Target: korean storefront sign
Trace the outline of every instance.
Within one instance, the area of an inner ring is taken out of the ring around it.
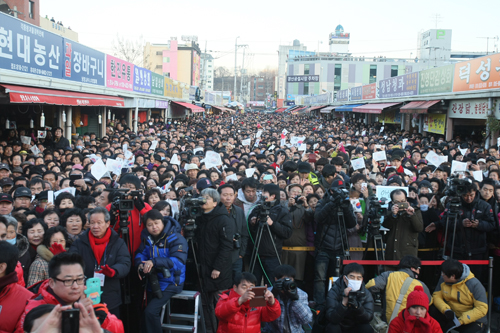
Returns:
[[[362,86],[362,98],[363,100],[372,99],[376,99],[377,85],[376,83],[371,83],[373,84],[370,84]]]
[[[337,101],[342,102],[349,101],[349,89],[345,89],[343,90],[339,90],[337,93],[337,98],[336,96]]]
[[[44,30],[8,15],[0,13],[0,68],[31,74],[55,78],[62,78],[64,60],[62,47],[63,45],[61,37]]]
[[[65,38],[63,41],[64,45],[63,49],[64,55],[64,65],[63,78],[69,80],[102,86],[104,86],[105,80],[104,72],[106,57],[104,53],[100,52],[88,47]]]
[[[441,134],[445,134],[446,120],[446,114],[427,114],[425,119],[424,122],[427,126],[424,126],[424,130],[431,133]]]
[[[106,87],[133,91],[133,84],[134,66],[133,64],[112,56],[106,54]]]
[[[395,110],[392,110],[388,111],[383,111],[383,113],[377,118],[379,118],[379,122],[383,122],[385,123],[392,124],[401,123],[401,114]]]
[[[499,53],[455,64],[455,69],[453,87],[453,92],[466,91],[471,91],[489,89],[495,89],[500,88],[500,53]]]
[[[287,82],[291,83],[294,82],[319,82],[319,75],[296,75],[294,76],[287,76]]]
[[[134,68],[134,75],[133,90],[137,92],[144,93],[151,93],[151,73],[149,70],[136,66]]]
[[[180,87],[179,86],[178,82],[175,82],[170,78],[165,77],[164,80],[165,85],[164,92],[164,96],[175,98],[182,98],[182,91]]]
[[[479,119],[486,119],[488,112],[488,99],[464,99],[462,100],[455,100],[451,101],[449,106],[448,113],[449,118],[462,118]]]
[[[454,71],[455,65],[448,65],[446,66],[438,67],[426,70],[419,72],[419,95],[428,94],[452,92]]]
[[[153,72],[151,72],[151,93],[157,95],[163,96],[164,94],[164,78],[163,76]]]
[[[362,98],[363,86],[357,86],[359,87],[354,87],[350,89],[350,92],[351,100],[361,100]]]
[[[404,97],[417,95],[418,87],[418,72],[416,72],[385,79],[378,82],[379,88],[378,93],[380,98],[385,98]]]

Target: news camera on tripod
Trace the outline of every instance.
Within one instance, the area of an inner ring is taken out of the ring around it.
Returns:
[[[322,172],[324,180],[332,185],[325,193],[323,199],[319,201],[316,208],[315,217],[317,224],[317,228],[315,240],[316,253],[315,270],[314,300],[316,304],[316,308],[320,310],[324,309],[325,303],[327,283],[329,276],[334,276],[337,265],[337,257],[350,258],[347,229],[355,227],[356,223],[356,218],[343,180],[335,179],[335,171],[329,169],[327,164]]]
[[[436,229],[444,229],[445,233],[445,247],[443,251],[443,259],[472,260],[481,260],[486,259],[487,253],[487,234],[495,230],[496,226],[492,207],[486,202],[480,199],[471,180],[467,178],[461,179],[454,175],[448,179],[447,187],[445,193],[448,197],[448,202],[444,213],[438,223],[429,225],[426,230],[432,231]],[[480,279],[482,266],[474,266],[470,269],[478,279]]]

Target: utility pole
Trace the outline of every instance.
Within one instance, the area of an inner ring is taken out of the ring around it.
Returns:
[[[243,47],[243,54],[241,72],[240,89],[240,102],[242,102],[243,98],[242,99],[243,93],[243,87],[244,75],[246,74],[246,70],[244,69],[245,51],[248,46],[249,45],[241,45],[239,46]]]
[[[235,42],[235,60],[234,77],[234,86],[233,91],[234,97],[234,101],[236,101],[236,97],[237,81],[237,54],[238,46],[237,39],[241,37],[237,36]]]
[[[206,89],[207,70],[207,40],[205,43],[205,50],[203,56],[203,72],[202,85],[202,89]]]
[[[496,37],[477,37],[483,39],[487,39],[487,53],[486,53],[488,56],[489,52],[489,39],[492,39],[496,40],[494,39],[498,40],[498,36]]]

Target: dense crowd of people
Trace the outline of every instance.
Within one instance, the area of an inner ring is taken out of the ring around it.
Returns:
[[[326,119],[275,114],[254,114],[218,115],[166,120],[155,116],[132,132],[124,119],[109,122],[102,139],[90,132],[69,141],[59,126],[45,138],[37,139],[26,129],[9,129],[0,144],[0,332],[57,332],[67,324],[69,310],[77,310],[76,322],[81,332],[161,332],[162,307],[186,287],[202,291],[203,325],[207,332],[312,332],[373,332],[377,318],[387,323],[389,332],[446,332],[452,328],[460,332],[481,332],[485,327],[488,309],[486,294],[487,277],[485,265],[467,265],[458,261],[494,258],[496,278],[499,252],[500,155],[497,147],[487,147],[466,137],[445,141],[441,135],[411,133],[389,124],[366,124],[350,118]],[[355,262],[380,255],[399,262],[399,266],[363,266]],[[441,265],[421,267],[421,260],[434,260],[447,258]],[[374,317],[374,305],[382,304],[381,317]],[[352,263],[340,267],[337,258],[352,259]],[[493,287],[493,296],[500,296],[498,284]]]

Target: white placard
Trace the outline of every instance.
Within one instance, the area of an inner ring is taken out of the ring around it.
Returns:
[[[319,146],[318,142],[317,144],[316,142],[313,146],[313,149],[317,149]]]
[[[380,132],[381,134],[384,130],[384,126],[382,126],[380,130]]]
[[[398,189],[403,190],[408,194],[408,187],[390,186],[376,186],[376,193],[378,200],[380,200],[384,199],[390,201],[391,201],[390,193],[394,190]]]
[[[431,151],[426,155],[426,161],[427,159],[428,163],[433,165],[437,167],[442,163],[440,156],[438,156],[435,152]]]
[[[280,147],[282,147],[286,145],[286,139],[281,139],[280,143]]]
[[[403,139],[402,142],[402,149],[406,149],[405,148],[408,142],[408,139]]]
[[[287,133],[289,132],[285,129],[281,132],[285,135],[289,134]]]
[[[249,146],[251,144],[251,140],[250,138],[248,139],[242,140],[242,145],[245,146]]]
[[[179,212],[179,208],[178,203],[176,200],[167,199],[166,201],[170,204],[171,208],[171,215],[176,217]]]
[[[207,151],[206,154],[205,159],[203,160],[207,169],[209,169],[213,167],[217,167],[222,165],[223,164],[221,158],[221,157],[218,153],[211,151]]]
[[[126,143],[124,144],[123,144],[122,148],[123,152],[127,151],[128,149],[128,144]]]
[[[363,136],[367,135],[366,134],[366,130],[363,130],[361,134]]]
[[[462,156],[465,156],[467,151],[467,148],[463,149],[459,148],[460,153],[461,151]]]
[[[24,145],[25,144],[29,145],[31,142],[31,138],[28,136],[21,136],[21,141]]]
[[[274,150],[275,149],[275,145],[270,145],[272,146],[268,147],[269,152],[270,150]]]
[[[260,139],[256,139],[255,144],[254,142],[254,147],[258,147],[259,143],[260,143]]]
[[[35,145],[30,148],[30,149],[33,153],[36,156],[41,153],[41,152],[36,145]]]
[[[47,199],[49,204],[54,204],[54,191],[48,191],[48,199]]]
[[[455,172],[458,172],[467,171],[467,163],[465,162],[461,162],[453,160],[452,163],[451,171],[450,175],[451,175]]]
[[[91,159],[92,163],[96,163],[97,161],[101,159],[102,158],[94,154],[91,154],[86,156],[89,157]]]
[[[297,146],[302,143],[305,139],[305,136],[301,137],[293,136],[290,140],[290,144],[293,146]]]
[[[98,182],[107,171],[108,171],[106,167],[101,159],[98,159],[91,167],[91,173]]]
[[[247,168],[249,169],[245,169],[245,173],[247,178],[248,178],[252,177],[255,172],[256,168]]]
[[[170,162],[170,164],[179,165],[180,165],[180,162],[177,154],[174,154],[171,159]]]
[[[354,170],[362,169],[365,168],[365,162],[364,158],[359,158],[351,160],[351,164],[352,164]]]
[[[229,182],[231,180],[238,181],[237,175],[233,173],[234,174],[232,174],[228,176],[226,176],[226,180],[224,181]]]
[[[204,149],[200,147],[195,148],[193,150],[193,154],[195,154],[199,151],[203,152]]]
[[[129,160],[133,155],[133,153],[131,151],[127,150],[126,150],[124,154],[126,160]]]
[[[473,171],[473,175],[474,179],[480,182],[484,181],[483,180],[483,172],[480,170],[476,171]]]
[[[123,163],[123,160],[116,160],[108,158],[106,161],[106,166],[107,170],[115,174],[116,175],[120,175]]]
[[[405,168],[403,169],[404,173],[405,174],[411,177],[413,176],[413,173],[409,170]]]
[[[386,154],[386,152],[385,151],[381,151],[379,152],[374,152],[373,155],[373,159],[378,162],[378,161],[382,161],[387,159]]]
[[[150,148],[149,149],[154,151],[156,148],[158,144],[158,141],[154,140],[156,141],[153,141]]]
[[[59,190],[60,191],[54,192],[54,199],[56,199],[58,195],[62,193],[67,193],[65,192],[72,194],[74,197],[76,193],[76,188],[72,187],[67,187],[67,188]],[[104,167],[104,164],[103,165]]]
[[[262,134],[262,132],[264,131],[260,130],[256,133],[256,138],[260,138]]]
[[[304,153],[307,149],[307,145],[304,143],[303,143],[299,145],[298,150],[299,151],[304,151]]]

